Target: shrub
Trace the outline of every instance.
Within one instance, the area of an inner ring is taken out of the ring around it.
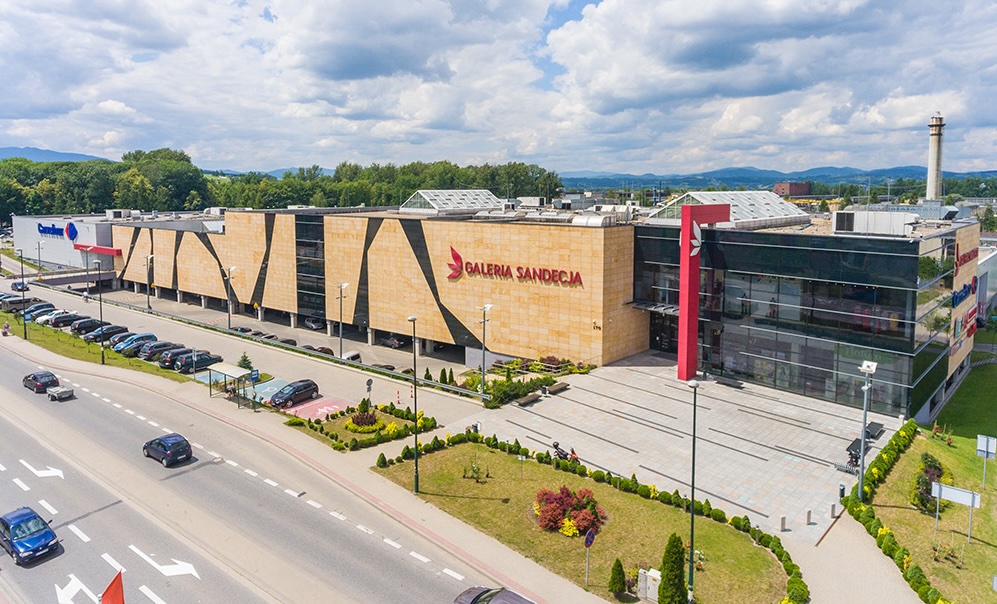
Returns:
[[[383,420],[379,418],[372,412],[368,413],[358,413],[346,421],[344,425],[351,432],[363,434],[369,434],[383,430],[385,427]],[[357,424],[355,420],[359,417],[363,422],[374,421],[370,424]]]
[[[292,417],[284,422],[285,425],[290,426],[306,426],[306,421],[299,417]]]
[[[592,479],[596,482],[601,483],[605,482],[605,472],[601,470],[594,470],[591,475]]]
[[[713,520],[719,522],[724,523],[728,520],[724,511],[716,508],[711,510],[710,516]]]
[[[809,590],[806,584],[802,579],[791,576],[787,582],[787,598],[794,604],[806,604],[810,598]]]
[[[569,520],[572,528],[584,533],[591,529],[598,531],[605,519],[605,512],[599,507],[594,498],[591,490],[582,488],[573,493],[567,486],[563,486],[556,492],[546,489],[542,489],[535,494],[535,510],[539,510],[540,526],[546,530],[561,530],[565,528],[565,520]]]
[[[384,468],[388,466],[387,460],[383,452],[379,454],[375,465],[379,468]]]
[[[621,561],[618,557],[613,564],[608,585],[608,590],[612,593],[618,596],[627,590],[626,585],[626,579]]]
[[[662,503],[668,505],[672,504],[672,494],[664,491],[658,493],[657,499]]]

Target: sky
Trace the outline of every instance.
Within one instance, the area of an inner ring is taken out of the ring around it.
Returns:
[[[639,174],[683,174],[744,165],[787,172],[822,166],[846,166],[864,169],[927,164],[928,120],[938,111],[945,119],[943,169],[958,172],[997,169],[997,3],[987,0],[941,3],[922,0],[347,0],[5,0],[0,3],[0,146],[33,147],[119,159],[130,150],[182,149],[202,168],[246,171],[317,165],[330,169],[344,161],[364,165],[447,160],[460,165],[528,163],[561,173],[586,170]]]

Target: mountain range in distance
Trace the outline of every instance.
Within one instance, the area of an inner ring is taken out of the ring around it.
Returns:
[[[700,173],[659,175],[648,173],[636,175],[632,174],[584,170],[558,173],[566,189],[590,189],[657,188],[669,187],[694,190],[715,186],[725,186],[729,188],[770,189],[777,182],[790,182],[810,181],[832,184],[883,184],[892,179],[907,178],[926,181],[927,168],[919,166],[905,166],[867,170],[848,167],[828,167],[810,168],[803,171],[785,172],[747,167],[730,167]],[[97,156],[48,150],[29,147],[0,147],[0,159],[20,157],[39,162],[112,161]],[[997,170],[960,173],[944,172],[943,177],[960,179],[970,177],[988,178],[997,177]],[[299,168],[282,168],[263,172],[278,179],[288,172],[296,173]],[[208,173],[233,176],[245,173],[231,170],[204,170]],[[333,170],[323,168],[323,173],[331,175]]]

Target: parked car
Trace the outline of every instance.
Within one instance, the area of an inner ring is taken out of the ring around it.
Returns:
[[[362,363],[361,352],[354,350],[344,352],[341,358],[344,360],[350,361],[358,363]]]
[[[31,389],[36,393],[44,393],[48,387],[59,386],[59,380],[51,371],[39,371],[27,375],[23,378],[22,383],[24,387]]]
[[[160,462],[165,467],[189,459],[192,454],[191,446],[187,440],[181,435],[177,433],[173,433],[156,438],[145,443],[142,450],[144,456],[148,458],[153,458]]]
[[[258,330],[252,330],[249,334],[250,336],[257,337],[261,337],[265,335],[266,335],[266,333],[262,331]]]
[[[292,346],[297,346],[297,342],[295,339],[291,338],[279,338],[277,341],[281,343],[286,344]]]
[[[17,314],[24,309],[40,302],[44,301],[35,297],[11,297],[0,302],[0,308],[5,311]]]
[[[0,302],[9,298],[20,297],[17,293],[11,292],[3,292],[1,293],[0,294]]]
[[[288,384],[283,387],[271,397],[270,402],[272,406],[288,408],[299,402],[310,399],[319,397],[319,390],[317,384],[313,381],[309,379],[303,379]]]
[[[35,316],[33,320],[36,324],[45,325],[50,323],[54,319],[60,316],[68,314],[73,314],[76,312],[69,309],[61,309],[55,310],[53,309],[46,313],[41,313]]]
[[[194,349],[185,347],[166,351],[161,354],[158,363],[161,368],[170,369],[175,369],[175,362],[180,357],[192,353]]]
[[[138,342],[142,343],[150,341],[156,341],[157,339],[156,335],[152,333],[143,333],[139,334],[136,334],[120,341],[112,347],[115,352],[121,352],[126,348]]]
[[[320,353],[332,356],[336,356],[336,353],[331,349],[327,347],[319,347],[315,350]]]
[[[83,336],[84,341],[91,342],[102,342],[107,341],[116,336],[122,334],[130,334],[127,327],[118,325],[105,325]]]
[[[411,343],[411,340],[407,337],[394,334],[390,334],[378,340],[380,344],[394,349],[405,347]]]
[[[127,358],[131,358],[136,357],[138,353],[145,344],[149,342],[146,341],[135,341],[125,345],[118,351],[121,355]],[[119,346],[122,346],[120,343]]]
[[[300,347],[304,350],[315,351],[317,351],[315,347],[309,344],[305,344]]]
[[[533,601],[521,595],[506,588],[489,588],[488,587],[470,587],[456,597],[453,604],[535,604]]]
[[[35,317],[45,313],[41,311],[46,311],[50,312],[55,309],[55,304],[48,302],[42,302],[28,307],[23,311],[22,315],[25,321],[33,321]]]
[[[16,292],[21,292],[29,290],[29,286],[23,281],[14,281],[11,285],[11,289]]]
[[[174,364],[175,369],[181,373],[191,373],[199,369],[202,369],[224,360],[220,355],[212,354],[207,351],[197,351],[197,352],[184,355],[178,358]]]
[[[266,340],[277,340],[278,336],[275,334],[268,334],[266,333],[262,335],[261,334],[260,338]]]
[[[71,332],[82,336],[98,328],[109,324],[108,322],[97,320],[99,319],[88,318],[76,321],[71,324]]]
[[[154,360],[165,351],[175,349],[184,348],[184,344],[161,341],[145,342],[136,355],[138,359],[147,360]]]
[[[136,335],[134,332],[126,331],[114,335],[110,337],[107,341],[111,347],[112,347],[132,336]]]
[[[388,371],[393,371],[395,370],[395,366],[390,364],[374,364],[373,367],[381,369]]]
[[[326,329],[327,324],[326,320],[318,317],[306,317],[303,323],[306,328],[314,330],[322,330]]]
[[[45,521],[32,509],[28,507],[21,507],[0,517],[0,543],[11,556],[16,565],[22,565],[56,551],[59,543],[58,539],[49,522]]]
[[[50,320],[49,325],[56,328],[61,328],[69,326],[79,320],[92,318],[91,317],[74,312],[63,315],[61,315]]]
[[[242,326],[234,326],[230,328],[232,329],[230,330],[241,333],[249,333],[253,331],[251,328]]]

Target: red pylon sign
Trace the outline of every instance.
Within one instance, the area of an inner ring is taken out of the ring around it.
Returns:
[[[123,583],[121,570],[119,571],[104,590],[100,597],[100,604],[124,604]]]

